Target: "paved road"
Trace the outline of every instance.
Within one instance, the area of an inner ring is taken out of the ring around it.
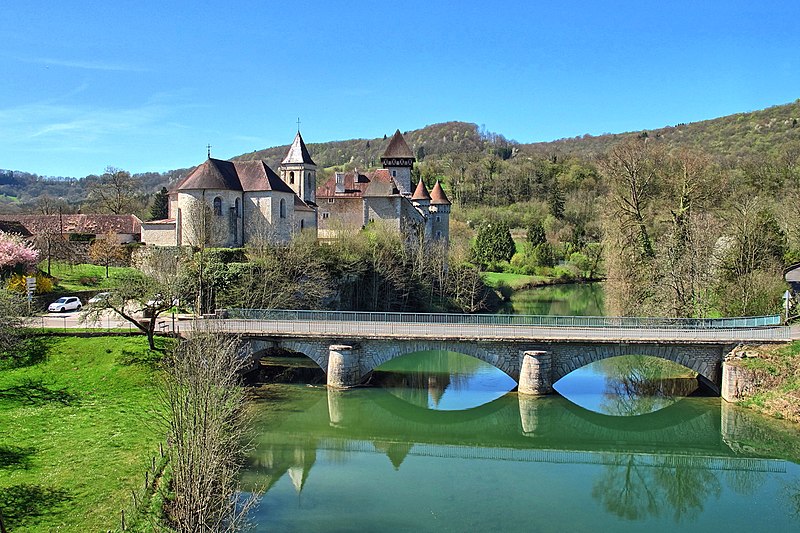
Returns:
[[[381,338],[395,338],[399,339],[418,338],[450,340],[556,341],[619,342],[730,343],[749,342],[780,342],[790,340],[791,330],[787,327],[697,330],[691,329],[607,328],[561,327],[411,323],[340,321],[313,321],[228,319],[208,321],[217,324],[223,331],[254,335],[300,337]]]
[[[163,332],[189,332],[195,327],[208,327],[233,333],[264,336],[356,339],[361,338],[404,339],[473,340],[512,341],[529,340],[534,341],[639,342],[708,343],[781,342],[800,337],[800,330],[782,327],[698,330],[692,329],[606,328],[484,325],[342,321],[294,320],[253,320],[237,319],[215,320],[172,320],[172,314],[159,319],[156,330]],[[133,325],[112,313],[107,313],[98,320],[87,321],[83,312],[69,312],[36,317],[31,325],[35,327],[64,328],[126,329],[132,332],[136,330]]]

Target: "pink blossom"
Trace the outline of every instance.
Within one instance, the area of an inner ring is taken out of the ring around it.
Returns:
[[[8,267],[14,267],[21,266],[27,269],[36,265],[39,255],[38,251],[34,249],[32,244],[26,242],[20,237],[16,235],[0,232],[0,269]]]

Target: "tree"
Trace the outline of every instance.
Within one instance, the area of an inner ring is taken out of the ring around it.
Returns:
[[[532,246],[536,246],[543,243],[547,242],[546,235],[544,228],[542,224],[539,220],[534,220],[529,226],[527,230],[527,239],[528,243]]]
[[[205,308],[206,295],[204,282],[205,252],[206,248],[215,244],[221,239],[223,229],[208,203],[200,199],[192,199],[184,210],[183,229],[188,244],[198,251],[199,260],[198,265],[198,283],[196,297],[196,313],[202,315]]]
[[[89,247],[89,255],[92,260],[105,266],[106,278],[109,278],[109,265],[116,260],[122,260],[125,256],[125,251],[123,247],[118,241],[116,235],[112,232],[108,232],[96,238]]]
[[[500,222],[484,224],[478,231],[473,248],[474,256],[476,260],[483,264],[502,261],[510,261],[515,252],[516,248],[508,227],[505,223]]]
[[[548,206],[552,215],[557,219],[562,219],[564,215],[565,202],[563,193],[557,179],[553,177],[548,194]]]
[[[102,175],[89,187],[89,199],[102,211],[114,214],[122,214],[133,213],[142,207],[140,184],[130,173],[124,170],[109,166]]]
[[[156,349],[154,340],[156,325],[160,316],[177,304],[179,298],[178,279],[175,272],[174,262],[172,271],[166,263],[164,270],[160,271],[158,278],[149,276],[139,272],[121,274],[117,279],[116,286],[109,291],[110,295],[94,306],[87,312],[84,318],[88,320],[101,320],[104,313],[110,310],[129,322],[147,336],[149,347],[152,351]],[[144,316],[144,320],[137,319],[139,312]]]
[[[166,187],[162,187],[160,191],[154,195],[153,202],[150,212],[150,220],[162,220],[168,218],[169,202],[168,191]]]
[[[35,266],[38,260],[39,255],[32,245],[26,242],[20,237],[16,235],[0,232],[0,272],[20,269],[27,272],[31,268]]]
[[[15,294],[0,288],[0,359],[15,359],[19,356],[18,351],[23,341],[21,330],[24,323],[25,307],[22,297],[18,294]]]
[[[169,462],[172,474],[171,499],[164,507],[170,522],[177,531],[200,531],[219,532],[240,530],[248,510],[259,495],[252,495],[243,505],[240,496],[238,475],[246,448],[248,426],[245,414],[245,393],[240,385],[241,375],[247,361],[238,351],[238,338],[201,326],[190,338],[182,341],[171,355],[166,356],[164,363],[166,377],[164,381],[163,396],[169,453]]]

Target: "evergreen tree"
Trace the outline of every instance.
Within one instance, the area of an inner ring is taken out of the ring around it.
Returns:
[[[531,223],[527,230],[527,240],[532,246],[536,246],[542,244],[546,242],[546,234],[541,222],[537,220]]]
[[[160,191],[154,195],[154,201],[150,213],[150,220],[162,220],[168,218],[168,192],[165,186]]]
[[[551,214],[558,219],[562,219],[564,214],[564,202],[565,204],[564,196],[557,179],[553,179],[551,185],[548,197],[548,204]]]
[[[515,244],[511,236],[509,228],[506,223],[491,223],[483,226],[479,229],[477,235],[473,248],[473,254],[476,260],[483,264],[502,261],[510,261],[516,251]]]

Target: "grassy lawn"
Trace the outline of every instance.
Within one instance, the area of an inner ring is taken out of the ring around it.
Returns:
[[[737,361],[736,363],[758,374],[760,383],[759,390],[756,394],[740,403],[769,415],[794,421],[800,423],[800,340],[785,345],[773,346],[761,346],[754,349],[758,357],[751,357]]]
[[[161,433],[156,426],[154,415],[159,408],[155,362],[143,337],[41,337],[44,356],[40,361],[21,367],[0,366],[0,504],[8,530],[16,532],[51,531],[103,531],[120,528],[120,509],[130,509],[131,489],[142,487],[144,474],[158,448]]]
[[[507,273],[483,272],[481,275],[485,284],[495,288],[502,284],[507,286],[515,290],[527,286],[545,283],[549,278],[542,276],[537,276]]]
[[[51,275],[60,280],[56,286],[66,291],[96,290],[113,287],[116,277],[123,273],[135,271],[135,269],[128,267],[109,267],[109,278],[106,278],[105,266],[86,264],[71,265],[66,263],[58,262],[51,262]],[[47,268],[46,261],[39,265],[40,269],[46,272]]]

